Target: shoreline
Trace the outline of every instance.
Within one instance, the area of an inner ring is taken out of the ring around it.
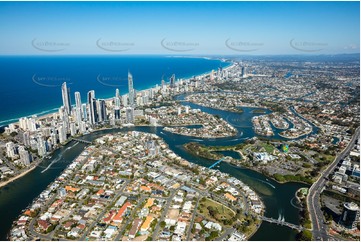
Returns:
[[[251,170],[265,176],[278,184],[295,183],[303,184],[304,185],[309,186],[313,185],[303,181],[280,181],[276,180],[273,176],[266,173],[262,172],[262,170],[257,167],[252,166],[245,166],[242,161],[245,161],[247,157],[245,157],[241,151],[242,150],[236,150],[233,148],[231,149],[214,150],[210,151],[208,150],[209,153],[220,151],[231,151],[238,152],[242,158],[243,159],[237,159],[233,158],[230,160],[225,159],[224,161],[233,166]],[[187,152],[195,156],[202,158],[207,159],[211,161],[216,161],[225,157],[227,156],[223,155],[223,157],[219,158],[213,158],[200,155],[187,148],[186,145],[192,143],[196,143],[202,146],[204,145],[197,142],[190,142],[184,144],[183,147]],[[241,161],[239,162],[233,162],[231,161]]]
[[[281,130],[285,130],[289,129],[290,126],[288,122],[287,124],[287,127],[285,128],[277,126],[274,124],[273,119],[271,119],[270,122],[275,128]]]
[[[302,184],[307,186],[311,186],[312,185],[303,181],[283,181],[285,182],[278,181],[272,176],[263,172],[259,169],[257,167],[253,167],[242,165],[242,163],[235,163],[231,161],[239,161],[244,160],[244,157],[242,153],[233,149],[227,149],[223,151],[228,151],[228,150],[240,153],[242,159],[236,159],[232,158],[231,160],[224,159],[223,161],[233,166],[245,169],[248,169],[258,173],[270,179],[278,184],[295,183],[297,183]],[[211,161],[216,161],[220,159],[218,158],[214,158],[202,156],[193,152],[184,145],[189,144],[193,142],[191,142],[183,145],[184,149],[189,153],[195,156],[197,156],[201,158],[207,159]],[[225,157],[227,157],[223,155],[223,159]],[[210,151],[211,153],[215,151]]]
[[[69,139],[63,144],[59,144],[57,148],[48,153],[47,155],[42,158],[36,163],[28,169],[27,169],[21,173],[16,176],[12,177],[8,180],[0,183],[0,188],[1,188],[11,183],[24,176],[28,173],[36,168],[43,162],[45,157],[53,155],[54,152],[58,150],[62,147],[64,147],[69,144],[72,140],[73,139]],[[84,136],[85,135],[80,135],[82,136],[78,136],[77,138]]]
[[[296,115],[297,115],[305,121],[312,125],[313,125],[318,128],[322,130],[324,128],[314,123],[314,121],[312,121],[304,117],[303,115],[296,111],[296,110],[293,105],[292,107],[289,108],[292,109],[291,111],[293,110]]]
[[[18,179],[24,176],[37,167],[44,160],[42,159],[41,159],[38,164],[37,164],[18,175],[14,177],[12,177],[8,180],[0,183],[0,188],[1,188]],[[40,113],[28,115],[23,117],[30,117],[36,115],[39,120],[48,118],[58,113],[58,111],[54,111],[60,109],[58,108],[53,108],[48,110],[40,112]],[[191,79],[195,76],[196,77],[200,77],[212,74],[212,70],[199,74],[189,77],[183,78],[180,79],[186,81]],[[15,120],[17,119],[17,122],[10,122],[0,126],[2,128],[8,127],[10,124],[19,125],[19,120],[21,117],[20,118],[16,118],[10,119],[8,120]],[[46,155],[51,155],[55,151],[62,147],[63,147],[71,141],[71,139],[70,139],[63,144],[60,144],[56,149],[52,151],[48,154]],[[103,128],[92,130],[89,134],[99,131],[109,129],[113,129],[104,127]],[[235,64],[232,62],[227,62],[230,64],[224,69],[227,69],[232,68]],[[157,83],[156,85],[152,85],[152,86],[142,90],[142,91],[146,91],[156,87]],[[75,137],[80,138],[87,134],[83,134],[79,136],[75,136]],[[103,99],[107,101],[113,99],[111,98],[105,98]],[[115,127],[121,129],[125,127],[123,126],[119,127]],[[0,121],[0,123],[3,122],[8,121],[6,120],[4,121]],[[218,61],[222,61],[223,60],[217,59]],[[204,60],[204,57],[200,58]],[[221,138],[226,138],[224,137],[218,137]],[[37,115],[42,114],[39,116]],[[148,125],[143,125],[146,126]]]
[[[25,175],[37,167],[41,163],[40,161],[38,165],[33,167],[27,171],[21,174],[15,178],[11,180],[7,181],[7,183],[9,183]],[[254,236],[262,225],[263,221],[260,221],[259,225],[256,228],[256,229],[251,232],[247,237],[247,239],[253,238],[251,237]],[[106,127],[99,129],[93,131],[89,133],[90,134],[94,133],[98,131],[115,129],[122,129],[127,127],[108,128],[104,128]],[[268,176],[254,169],[252,169],[249,167],[248,167],[236,165],[235,166],[244,168],[252,170],[267,177],[269,177]],[[282,183],[277,181],[272,178],[270,179],[274,181],[278,184],[284,184],[289,182],[282,182]],[[69,141],[58,148],[58,149],[68,144],[73,140],[69,139]],[[230,161],[224,160],[228,163],[232,165],[235,165],[230,162]],[[86,135],[82,135],[79,137],[87,136],[88,134],[84,134]],[[303,183],[301,182],[292,182],[294,183]],[[289,181],[291,182],[293,181]],[[266,207],[265,208],[266,210]]]
[[[11,183],[24,176],[28,173],[32,171],[33,170],[38,167],[38,165],[44,160],[40,160],[42,161],[28,169],[14,177],[12,177],[8,180],[0,183],[0,188],[1,188]]]
[[[311,184],[305,183],[307,182],[299,181],[283,181],[285,182],[278,181],[273,177],[268,174],[262,172],[258,169],[253,167],[251,167],[240,165],[234,164],[228,161],[224,160],[226,162],[227,162],[232,165],[243,168],[251,170],[263,175],[269,179],[270,179],[278,184],[295,183],[303,184],[304,185],[311,186]]]
[[[295,193],[295,197],[298,203],[301,203],[301,199],[302,198],[298,197],[297,193],[301,191],[302,188],[299,188]],[[308,196],[306,195],[304,198],[305,198]]]
[[[184,100],[184,101],[197,105],[207,108],[209,108],[219,110],[231,112],[236,113],[244,113],[244,110],[241,109],[241,106],[239,106],[240,110],[238,110],[231,108],[217,108],[205,105],[201,103],[197,103],[190,100]]]
[[[259,226],[256,227],[256,230],[252,231],[252,233],[251,233],[246,237],[246,241],[249,241],[257,232],[261,226],[264,221],[262,220],[258,220],[260,221]]]
[[[43,160],[39,161],[40,162],[29,169],[5,182],[1,183],[0,187],[2,187],[26,175],[39,166],[39,165]],[[105,130],[120,129],[127,128],[123,126],[119,126],[121,127],[110,128],[104,127],[99,129],[95,129],[88,133],[90,134],[95,133],[95,132]],[[48,113],[38,117],[39,119],[43,119],[51,116],[55,113],[57,113],[57,110],[56,112]],[[54,151],[60,149],[58,148],[64,147],[72,141],[71,137],[65,144],[61,144],[57,149],[53,150],[50,154],[53,154]],[[259,226],[251,233],[248,238],[250,238],[257,232],[260,227],[262,223],[262,221]],[[214,137],[199,137],[190,135],[189,136],[198,138],[213,139]],[[250,169],[252,170],[263,175],[268,176],[259,171],[255,169]],[[83,137],[88,134],[83,134],[79,136],[76,137]],[[226,136],[224,137],[216,137],[214,138],[226,138],[230,136]],[[289,182],[287,182],[279,183],[281,182],[276,181],[276,182],[281,184]],[[230,65],[228,68],[232,67],[234,65]],[[243,167],[249,169],[251,168],[248,167]],[[207,74],[203,74],[202,76],[207,75]],[[294,182],[297,183],[303,183],[301,182]],[[270,177],[271,179],[275,181],[274,179]],[[113,98],[108,98],[110,99],[105,99],[108,100]],[[208,72],[208,74],[211,73],[212,72]],[[231,162],[227,161],[225,161],[229,163]],[[148,90],[150,89],[146,89],[144,90]],[[18,123],[20,122],[15,122]],[[144,125],[147,126],[149,125]],[[137,127],[139,126],[134,126]],[[179,134],[182,135],[184,134]]]
[[[210,139],[215,139],[230,138],[235,137],[237,134],[230,136],[219,136],[215,137],[209,136],[197,136],[190,134],[184,134],[168,130],[164,130],[164,131],[174,134],[190,137],[195,138]]]
[[[208,197],[207,198],[207,194],[205,197],[222,206],[228,209],[233,212],[233,215],[236,215],[236,211],[232,208],[226,203],[222,203],[218,201]],[[257,225],[254,230],[253,229],[249,236],[248,234],[247,237],[248,238],[254,235],[258,230],[262,221],[260,220],[258,220],[256,221]],[[89,145],[85,146],[83,150],[72,162],[73,162],[81,155],[84,150],[87,150],[86,149],[87,146]],[[172,151],[169,147],[167,143],[163,142],[167,145],[167,149],[171,151]],[[195,166],[202,167],[202,166],[198,164],[194,164],[197,165]],[[61,174],[65,172],[66,168],[63,170]],[[263,205],[263,202],[259,196],[258,199],[261,200],[261,201]],[[143,132],[141,133],[147,134],[147,132],[140,131]],[[262,215],[264,215],[264,210],[262,210]],[[159,135],[158,137],[162,140],[163,140]],[[55,180],[50,183],[51,184],[55,182]],[[33,201],[37,198],[39,197],[37,197],[33,199]],[[104,134],[101,136],[100,137],[104,137]],[[107,130],[107,128],[106,128],[102,130]],[[17,217],[19,218],[21,215],[21,214]],[[48,206],[49,206],[49,204],[45,205]],[[96,136],[95,141],[98,137],[97,138]],[[32,220],[34,219],[36,218],[32,218]],[[69,144],[69,143],[70,142],[66,143]],[[196,190],[198,189],[197,187]],[[36,231],[35,234],[37,233]],[[224,226],[226,226],[225,224]],[[31,231],[30,233],[32,233]],[[43,233],[42,235],[44,235]],[[12,227],[13,229],[13,226]]]
[[[39,111],[38,113],[25,115],[15,118],[9,118],[5,120],[0,120],[0,128],[4,128],[9,126],[11,124],[18,124],[20,118],[28,117],[28,118],[36,114],[37,118],[45,118],[46,116],[53,115],[53,114],[58,112],[59,107],[50,108],[50,109],[43,111]],[[212,70],[201,73],[192,75],[179,78],[179,80],[186,81],[191,79],[194,77],[201,77],[212,74]],[[231,68],[236,64],[232,61],[225,61],[224,59],[220,58],[216,58],[211,60],[216,60],[222,63],[228,63],[230,64],[222,69],[226,70],[230,68]],[[156,87],[160,83],[156,83],[158,84],[155,84],[140,90],[141,91],[146,91]],[[108,100],[113,99],[113,97],[106,98],[104,97],[100,97],[97,99],[103,99],[107,101]],[[209,58],[205,57],[193,57],[197,59],[201,59],[210,60]],[[176,56],[163,56],[167,58],[172,57],[180,58],[182,57]]]
[[[313,130],[309,131],[308,133],[302,134],[296,136],[288,137],[282,134],[281,134],[282,132],[277,134],[279,135],[279,136],[286,139],[297,139],[303,136],[306,136],[312,133]]]

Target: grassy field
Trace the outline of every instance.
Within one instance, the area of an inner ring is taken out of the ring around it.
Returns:
[[[251,147],[251,150],[253,146],[254,148],[254,145],[252,144],[246,144],[246,146],[245,144],[241,150],[244,154],[245,153],[247,149]]]
[[[261,147],[265,149],[269,154],[273,154],[272,153],[275,148],[273,145],[265,143],[266,142],[259,141],[255,144],[247,144],[243,146],[242,151],[246,151],[245,150],[249,149],[253,152],[259,152],[259,148],[256,147]]]
[[[274,146],[266,143],[262,143],[261,145],[266,151],[267,152],[271,154],[272,154],[273,150],[275,149]]]
[[[335,158],[335,156],[331,155],[327,155],[322,153],[318,153],[318,155],[316,155],[315,160],[317,160],[319,162],[324,162],[331,163]]]
[[[234,222],[234,218],[236,214],[234,211],[227,207],[213,200],[205,198],[201,200],[198,207],[197,212],[202,215],[208,220],[214,221],[218,222],[223,225],[230,225]]]
[[[208,159],[218,160],[222,158],[223,156],[223,155],[211,152],[212,149],[211,148],[201,144],[195,142],[191,142],[189,143],[183,145],[183,146],[185,149],[186,150],[194,155],[202,157]]]

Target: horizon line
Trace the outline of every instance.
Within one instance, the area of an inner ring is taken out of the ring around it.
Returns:
[[[48,57],[59,56],[121,56],[155,56],[178,57],[193,56],[191,57],[218,56],[216,57],[225,56],[325,56],[348,55],[360,55],[361,52],[357,52],[353,53],[324,53],[320,54],[312,53],[307,53],[279,54],[193,54],[173,55],[164,53],[162,54],[148,54],[144,53],[140,54],[0,54],[0,57],[21,56],[27,57],[30,56],[45,57],[50,56]]]

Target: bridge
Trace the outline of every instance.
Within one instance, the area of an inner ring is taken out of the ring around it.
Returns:
[[[88,144],[92,144],[92,142],[85,140],[74,138],[72,138],[72,140],[82,143]]]
[[[298,231],[302,231],[306,228],[301,227],[303,226],[293,224],[279,219],[270,218],[262,216],[259,216],[260,219],[267,222],[277,224],[282,226],[286,226],[292,229],[294,229]]]
[[[225,159],[225,157],[223,157],[223,158],[217,161],[213,164],[210,166],[209,165],[209,169],[211,169],[217,165]]]

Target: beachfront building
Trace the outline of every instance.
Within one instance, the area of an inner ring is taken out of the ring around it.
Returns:
[[[70,90],[71,89],[67,88],[67,85],[65,81],[62,85],[62,96],[63,104],[66,114],[69,115],[71,114],[71,103],[70,94]]]

